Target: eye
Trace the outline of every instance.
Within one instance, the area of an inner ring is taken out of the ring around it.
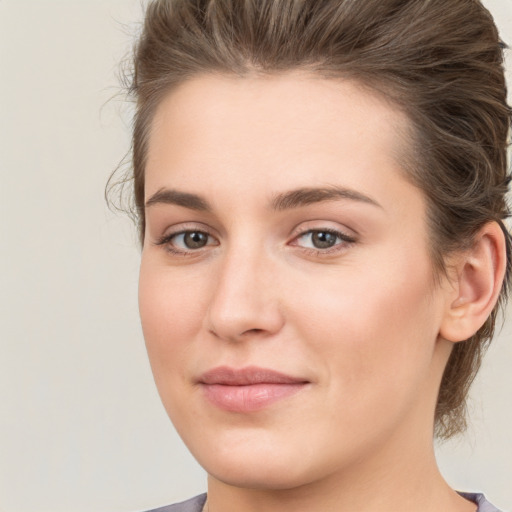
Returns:
[[[296,237],[294,244],[293,244],[307,249],[311,249],[320,252],[327,252],[331,249],[335,249],[339,246],[343,246],[355,242],[354,238],[336,230],[328,229],[318,229],[316,230],[309,230]]]
[[[169,252],[176,254],[185,254],[199,250],[210,245],[218,245],[217,241],[209,233],[198,230],[184,230],[179,232],[166,235],[157,242],[157,245],[164,245]]]
[[[179,233],[172,236],[171,241],[176,245],[182,248],[187,249],[200,249],[208,244],[209,234],[199,231],[186,231],[188,232]]]

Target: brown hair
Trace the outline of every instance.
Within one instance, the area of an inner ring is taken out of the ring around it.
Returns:
[[[507,149],[511,112],[507,104],[503,62],[503,47],[491,16],[478,0],[306,0],[154,0],[148,5],[142,34],[136,47],[130,89],[137,102],[133,135],[133,169],[135,210],[139,223],[141,241],[144,236],[144,173],[150,123],[160,100],[174,87],[192,77],[209,72],[244,76],[302,69],[327,78],[349,78],[385,97],[404,111],[412,122],[413,132],[410,136],[412,157],[405,170],[410,181],[424,191],[427,202],[433,266],[439,272],[445,271],[446,254],[469,247],[477,231],[488,221],[497,221],[505,234],[507,246],[507,273],[498,304],[482,328],[466,342],[455,344],[442,380],[435,416],[437,437],[446,438],[464,430],[467,391],[479,367],[482,355],[493,334],[498,309],[506,300],[511,272],[511,238],[502,221],[510,214],[505,197],[510,179],[507,174]]]

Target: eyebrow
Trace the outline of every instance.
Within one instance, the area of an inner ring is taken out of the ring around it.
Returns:
[[[330,201],[342,199],[360,202],[382,208],[380,204],[370,197],[352,189],[338,186],[329,186],[325,187],[304,187],[277,194],[270,200],[270,209],[277,211],[281,211],[303,207],[308,205],[325,201]],[[148,207],[158,204],[170,204],[184,207],[193,210],[210,213],[214,210],[206,199],[196,194],[184,192],[172,189],[163,188],[159,190],[146,201],[145,206]]]
[[[383,207],[377,201],[366,195],[352,189],[338,186],[329,186],[320,188],[312,187],[306,187],[293,190],[276,195],[271,202],[272,209],[279,211],[301,207],[320,202],[337,200],[342,199],[360,202],[372,205],[381,208]]]
[[[145,204],[146,208],[158,204],[170,204],[184,207],[190,209],[205,212],[211,212],[213,207],[203,198],[195,194],[164,188],[159,190],[148,199]]]

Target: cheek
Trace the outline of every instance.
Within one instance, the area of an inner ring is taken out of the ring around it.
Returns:
[[[143,256],[140,269],[139,286],[139,308],[144,337],[150,361],[157,385],[161,375],[168,374],[174,368],[181,370],[185,368],[184,361],[188,350],[192,342],[201,328],[204,316],[204,298],[206,294],[204,281],[188,275],[186,279],[182,277],[184,273],[165,266],[156,264],[148,258]]]
[[[308,289],[307,300],[301,305],[308,322],[302,322],[306,338],[312,341],[312,355],[321,353],[331,381],[336,383],[338,394],[349,387],[354,401],[368,394],[377,396],[383,393],[403,393],[406,388],[412,389],[427,377],[438,331],[439,309],[430,291],[431,281],[431,271],[428,261],[405,254],[400,260],[395,256],[392,264],[385,264],[383,259],[357,268],[353,266],[318,281]]]

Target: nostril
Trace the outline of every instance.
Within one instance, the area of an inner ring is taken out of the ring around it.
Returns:
[[[254,329],[250,329],[243,332],[242,335],[247,334],[256,334],[264,332],[264,330],[263,329],[255,328]]]

